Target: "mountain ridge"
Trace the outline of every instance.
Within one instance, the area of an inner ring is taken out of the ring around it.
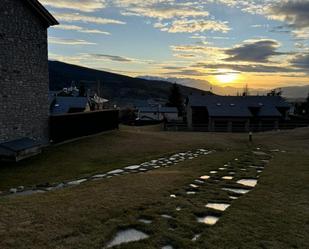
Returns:
[[[84,67],[56,61],[49,61],[50,90],[59,90],[74,85],[78,86],[83,85],[88,89],[99,91],[102,95],[102,97],[109,99],[112,104],[116,104],[120,106],[133,106],[146,104],[149,99],[160,99],[164,102],[167,101],[172,83],[163,81],[159,81],[136,78],[94,69]],[[179,86],[184,97],[190,94],[209,94],[209,92],[194,88],[180,85]]]

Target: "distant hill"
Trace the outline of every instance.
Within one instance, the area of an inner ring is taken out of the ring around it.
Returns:
[[[140,79],[103,71],[78,66],[56,61],[49,61],[50,85],[50,90],[60,90],[66,87],[70,87],[73,81],[76,86],[80,86],[82,84],[87,88],[95,90],[99,89],[103,97],[109,99],[114,104],[121,106],[131,106],[146,103],[148,99],[161,99],[163,102],[167,100],[169,94],[169,90],[172,85],[172,83],[164,81]],[[208,94],[208,92],[194,88],[180,85],[181,91],[185,97],[191,93],[198,94]]]
[[[209,82],[205,80],[200,80],[188,78],[164,78],[148,76],[141,76],[140,78],[151,80],[158,80],[171,82],[187,86],[189,86],[208,91],[208,90],[212,89],[212,92],[219,95],[237,95],[237,93],[242,93],[243,88],[239,88],[228,86],[224,87],[216,85],[213,85]],[[304,86],[294,86],[282,87],[283,97],[294,99],[303,99],[307,97],[309,92],[309,84]],[[249,83],[249,90],[252,95],[257,95],[255,94],[263,95],[267,94],[270,90],[258,88],[258,89],[251,88]]]

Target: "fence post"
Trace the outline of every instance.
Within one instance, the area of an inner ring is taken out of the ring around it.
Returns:
[[[253,133],[251,132],[249,132],[249,142],[252,142],[253,140]]]

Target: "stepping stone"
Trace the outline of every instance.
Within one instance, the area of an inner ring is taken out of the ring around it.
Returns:
[[[209,203],[205,206],[208,208],[220,211],[225,211],[229,206],[230,208],[230,204],[220,203]]]
[[[10,191],[11,194],[13,194],[17,193],[18,189],[17,191],[17,188],[11,188]]]
[[[107,175],[105,174],[99,174],[92,176],[92,178],[103,178]]]
[[[204,184],[205,182],[197,179],[193,182],[200,184]]]
[[[220,217],[210,215],[208,216],[202,217],[198,217],[197,220],[200,224],[201,223],[212,226],[213,225],[214,225],[218,222],[219,218]]]
[[[203,180],[207,180],[211,177],[207,175],[203,176],[202,176],[199,178]]]
[[[172,219],[173,217],[169,215],[165,214],[161,215],[161,217],[168,219]]]
[[[121,169],[118,169],[111,171],[106,174],[112,175],[119,174],[124,172],[125,171]]]
[[[252,187],[252,188],[256,186],[258,181],[255,179],[242,179],[238,181],[237,182],[237,183],[248,187]]]
[[[198,188],[200,187],[194,184],[190,184],[189,186],[193,188]]]
[[[173,247],[169,245],[168,245],[161,247],[161,249],[173,249]]]
[[[67,185],[71,186],[76,185],[78,185],[82,183],[87,181],[87,179],[82,179],[73,181],[67,183]]]
[[[219,172],[217,171],[210,171],[210,174],[217,174]]]
[[[235,193],[240,194],[246,194],[251,191],[246,189],[231,188],[223,188],[221,189],[226,191]]]
[[[229,196],[229,198],[233,200],[237,200],[239,198],[235,196]]]
[[[152,220],[144,219],[139,219],[138,221],[145,224],[151,224],[152,222]]]
[[[222,179],[225,180],[231,180],[235,177],[231,176],[223,176]]]
[[[170,197],[171,198],[176,198],[176,195],[175,194],[171,194]]]
[[[187,191],[187,193],[186,191],[187,195],[195,195],[197,193],[193,191]]]
[[[176,211],[181,211],[183,209],[180,207],[176,207]]]
[[[140,168],[142,166],[138,165],[133,165],[131,166],[125,167],[126,170],[135,170]]]
[[[280,152],[280,150],[278,149],[274,149],[270,150],[270,152]]]
[[[253,154],[259,156],[267,156],[268,154],[264,152],[260,151],[253,151]]]
[[[196,234],[192,239],[193,242],[197,241],[200,237],[202,235],[200,234]]]
[[[108,248],[122,244],[131,242],[143,240],[149,238],[149,235],[146,234],[138,230],[134,229],[126,229],[128,230],[119,231],[113,239],[108,243],[106,247]]]

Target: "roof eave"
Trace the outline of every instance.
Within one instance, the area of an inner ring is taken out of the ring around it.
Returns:
[[[46,22],[47,26],[48,27],[52,26],[59,25],[59,23],[51,14],[39,1],[35,0],[26,0],[26,4],[27,2],[40,16]]]

